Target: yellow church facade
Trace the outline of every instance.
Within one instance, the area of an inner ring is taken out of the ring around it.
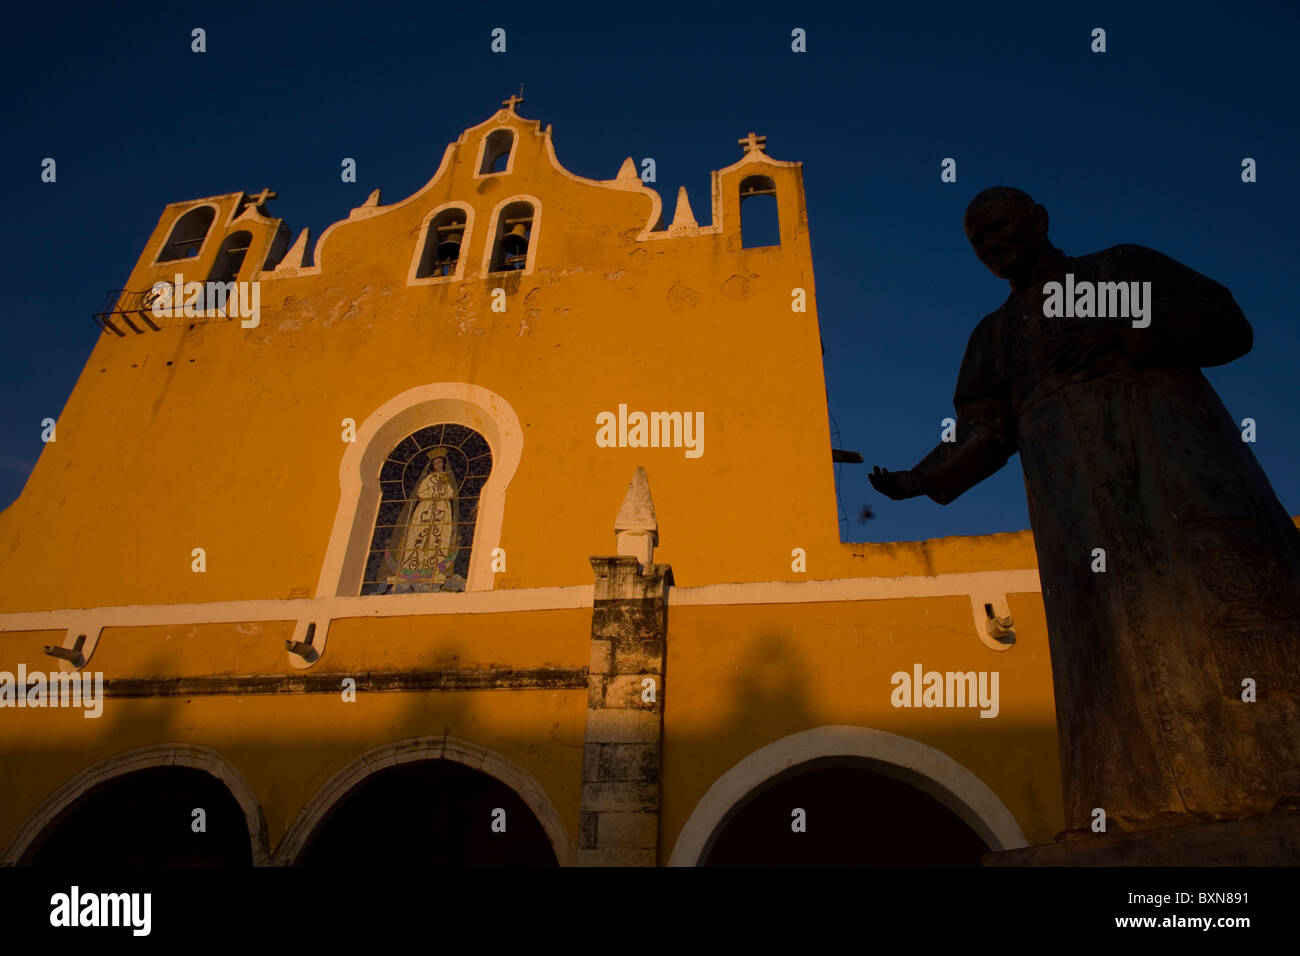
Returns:
[[[0,856],[6,864],[151,861],[289,865],[345,862],[684,865],[748,862],[979,863],[980,854],[1051,841],[1063,824],[1050,655],[1030,533],[856,545],[840,541],[814,276],[800,164],[775,160],[753,133],[741,141],[739,161],[712,174],[712,226],[699,226],[683,189],[670,218],[631,160],[605,182],[570,174],[557,159],[550,128],[519,116],[515,100],[450,144],[434,177],[413,196],[385,206],[377,193],[312,242],[267,213],[270,194],[228,194],[167,205],[123,290],[98,317],[102,332],[22,494],[0,517]],[[775,199],[776,241],[747,244],[742,207]]]

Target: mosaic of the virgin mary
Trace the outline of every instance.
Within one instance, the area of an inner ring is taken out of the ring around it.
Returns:
[[[448,449],[443,445],[427,451],[428,461],[416,484],[414,496],[405,501],[385,548],[384,571],[388,585],[387,593],[414,593],[464,589],[464,583],[455,576],[454,567],[459,548],[458,535],[458,488],[455,476],[448,466]]]

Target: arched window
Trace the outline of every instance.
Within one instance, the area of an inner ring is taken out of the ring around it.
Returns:
[[[450,208],[437,214],[428,227],[419,264],[417,268],[416,278],[454,275],[461,254],[467,221],[464,209]]]
[[[208,282],[232,282],[236,280],[252,241],[251,232],[239,231],[228,236],[222,244],[212,271],[208,278]]]
[[[215,211],[212,207],[207,205],[197,207],[187,212],[178,219],[171,232],[170,236],[159,255],[157,262],[173,261],[197,256],[214,219]]]
[[[767,176],[749,176],[740,183],[740,203],[742,248],[780,245],[780,237],[775,182]]]
[[[420,429],[398,443],[380,467],[381,498],[361,588],[361,595],[465,591],[481,490],[491,472],[492,456],[486,441],[479,433],[459,424],[437,424]]]
[[[344,443],[339,466],[340,497],[317,585],[317,595],[350,596],[387,591],[388,582],[363,590],[364,582],[380,583],[376,569],[366,572],[373,555],[377,525],[389,525],[389,535],[397,515],[390,513],[380,520],[380,507],[387,502],[406,500],[407,492],[402,486],[381,485],[381,471],[387,481],[397,481],[387,460],[401,461],[395,449],[406,437],[433,424],[454,425],[479,433],[492,457],[476,463],[477,471],[486,472],[490,460],[490,476],[480,484],[474,504],[473,553],[469,558],[466,591],[492,591],[498,576],[492,569],[494,551],[500,543],[508,489],[521,459],[525,429],[506,397],[464,381],[444,381],[415,386],[394,396],[359,421],[355,442]],[[469,461],[469,445],[460,445]],[[411,275],[417,262],[412,249]],[[469,516],[464,510],[459,515],[465,524]],[[375,550],[384,550],[383,539]],[[472,487],[461,490],[467,496]]]
[[[529,249],[532,241],[533,207],[529,202],[517,201],[508,204],[502,209],[496,227],[489,271],[494,272],[523,270],[527,263]]]
[[[500,174],[506,172],[508,168],[510,155],[514,140],[514,132],[505,128],[494,131],[487,136],[484,146],[482,160],[478,175]]]

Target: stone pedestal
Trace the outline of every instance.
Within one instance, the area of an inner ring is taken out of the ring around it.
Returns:
[[[986,854],[981,862],[986,866],[1300,866],[1300,814],[1277,813],[1223,822],[1195,824],[1085,837],[1044,845]]]
[[[643,568],[634,556],[622,555],[590,558],[596,577],[592,624],[588,706],[584,749],[578,865],[653,866],[657,864],[660,766],[668,589],[672,583],[671,566],[651,564]]]

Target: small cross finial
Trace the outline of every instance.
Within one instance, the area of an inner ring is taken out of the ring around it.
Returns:
[[[507,107],[511,112],[517,112],[516,109],[517,104],[524,102],[522,95],[516,95],[512,94],[507,100],[502,101],[502,105]]]
[[[758,151],[765,152],[765,148],[766,136],[757,136],[752,130],[747,136],[737,141],[738,145],[742,145],[746,154],[752,151]]]
[[[261,207],[270,199],[274,199],[279,198],[277,194],[265,187],[259,194],[246,195],[247,202],[257,207]]]

